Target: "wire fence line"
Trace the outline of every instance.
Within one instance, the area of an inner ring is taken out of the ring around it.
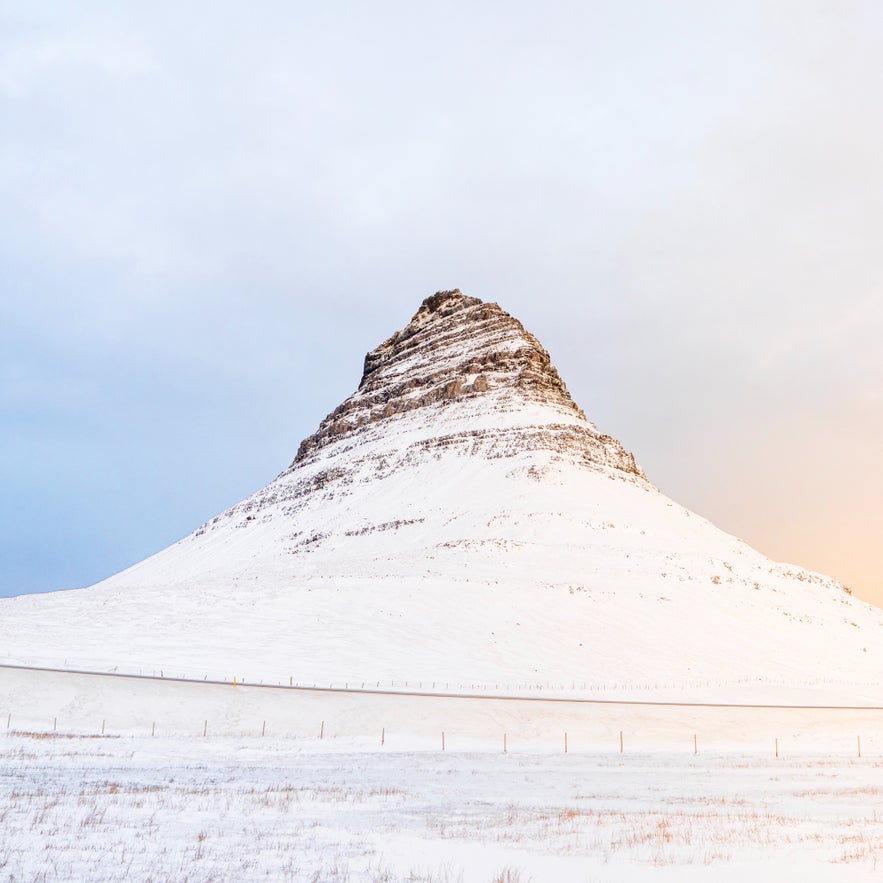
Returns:
[[[42,725],[13,723],[13,713],[7,714],[5,736],[9,738],[50,739],[191,738],[251,739],[288,738],[310,742],[314,747],[342,741],[345,746],[355,740],[358,749],[421,752],[441,750],[516,753],[612,754],[640,756],[660,753],[719,756],[739,754],[772,754],[776,759],[809,756],[850,758],[878,763],[883,747],[878,736],[863,737],[861,733],[837,739],[806,739],[771,736],[740,745],[722,745],[697,733],[653,744],[631,732],[627,738],[623,730],[590,736],[575,734],[566,728],[539,740],[507,732],[485,733],[480,737],[458,733],[455,729],[439,729],[431,737],[424,733],[419,737],[383,726],[354,735],[337,736],[322,720],[312,733],[294,733],[281,729],[268,728],[268,719],[263,719],[252,728],[231,730],[220,722],[205,718],[186,731],[177,728],[164,731],[154,719],[148,727],[135,728],[131,726],[115,729],[105,717],[93,727],[65,727],[57,716]]]
[[[600,753],[684,752],[733,754],[738,752],[876,758],[883,756],[883,705],[786,704],[592,697],[509,693],[443,692],[359,684],[321,685],[252,683],[233,677],[224,680],[0,663],[0,730],[6,724],[6,735],[33,738],[89,738],[192,737],[246,738],[270,736],[298,740],[305,750],[387,750],[415,751],[452,750]]]

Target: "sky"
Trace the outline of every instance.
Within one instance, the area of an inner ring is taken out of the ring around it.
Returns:
[[[277,476],[321,419],[358,386],[364,354],[404,325],[429,293],[453,287],[502,306],[539,337],[588,418],[625,443],[659,489],[772,557],[834,575],[864,599],[883,605],[883,359],[883,55],[883,6],[876,2],[562,2],[330,3],[0,2],[0,596],[90,585],[168,545]]]

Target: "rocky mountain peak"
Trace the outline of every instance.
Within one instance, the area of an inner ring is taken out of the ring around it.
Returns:
[[[494,303],[487,303],[454,290],[440,291],[425,299],[407,326],[366,355],[363,376],[359,386],[362,403],[383,404],[382,417],[439,402],[506,388],[519,391],[524,397],[555,405],[584,417],[574,403],[544,348],[519,322]]]
[[[393,434],[418,420],[429,443],[432,437],[446,440],[470,438],[474,452],[484,444],[494,451],[524,449],[525,445],[556,450],[571,449],[581,460],[643,476],[632,457],[616,440],[598,433],[572,399],[544,347],[520,322],[495,304],[452,290],[439,291],[425,299],[408,324],[366,355],[359,389],[324,419],[315,433],[302,442],[291,469],[307,460],[332,443],[346,439],[354,443],[367,432]]]
[[[451,316],[461,310],[483,305],[480,299],[466,296],[458,289],[439,291],[424,300],[420,307],[407,326],[394,334],[377,348],[366,355],[363,376],[359,386],[360,390],[366,383],[367,379],[395,349],[432,325]]]
[[[458,288],[450,290],[438,291],[424,300],[414,319],[425,314],[449,315],[457,310],[481,304],[481,299],[464,295]]]
[[[542,345],[522,324],[494,303],[487,303],[454,290],[439,291],[425,299],[409,323],[365,356],[363,375],[357,391],[324,419],[316,433],[302,443],[295,463],[312,451],[355,430],[418,409],[437,409],[450,403],[492,397],[492,407],[513,410],[533,401],[584,421],[584,413],[576,406]]]

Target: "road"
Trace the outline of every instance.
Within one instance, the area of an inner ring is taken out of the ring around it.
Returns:
[[[51,673],[184,684],[241,687],[251,690],[271,690],[307,693],[391,696],[510,702],[517,701],[534,703],[543,702],[567,704],[659,708],[756,709],[818,711],[883,711],[882,705],[789,704],[617,699],[486,693],[375,688],[323,687],[315,686],[235,682],[225,680],[172,677],[127,673],[8,664],[0,664],[0,669]]]

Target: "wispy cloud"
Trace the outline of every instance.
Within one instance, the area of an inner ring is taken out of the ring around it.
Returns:
[[[176,526],[196,524],[242,488],[254,487],[287,462],[301,437],[357,383],[361,354],[407,320],[422,296],[452,284],[501,303],[543,339],[579,402],[602,428],[620,434],[663,488],[776,555],[816,563],[815,548],[769,524],[746,531],[743,469],[761,468],[764,427],[793,439],[815,437],[820,413],[843,422],[843,431],[880,447],[878,344],[883,325],[881,234],[880,10],[875,3],[611,4],[339,4],[106,4],[6,4],[0,35],[0,370],[8,402],[29,399],[59,439],[74,431],[58,403],[80,401],[82,423],[122,410],[131,432],[92,438],[109,464],[121,444],[132,461],[157,449],[198,466],[180,479]],[[39,438],[5,408],[3,432],[23,475],[40,476]],[[101,505],[126,478],[107,467],[80,513],[102,520]],[[883,476],[845,472],[839,507],[871,486],[883,495]],[[144,527],[138,555],[171,537]],[[771,474],[767,494],[787,497],[795,488]],[[696,473],[711,461],[721,480],[713,488]],[[873,592],[882,572],[868,566],[861,580]],[[229,488],[204,497],[209,477]],[[833,468],[820,459],[805,480]],[[58,500],[75,489],[59,478]],[[750,463],[732,452],[758,450]],[[751,505],[765,507],[762,487]]]

